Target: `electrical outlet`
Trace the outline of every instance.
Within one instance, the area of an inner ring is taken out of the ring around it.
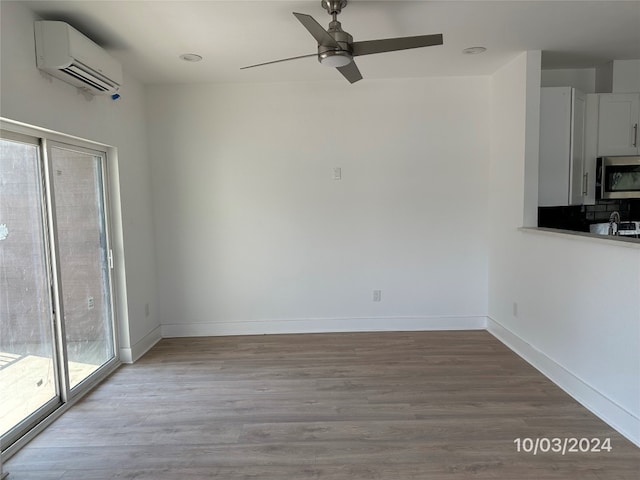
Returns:
[[[376,302],[381,302],[381,290],[373,290],[373,301]]]
[[[518,316],[518,304],[517,302],[513,302],[513,307],[512,305],[513,312],[513,316],[516,317]]]
[[[95,304],[94,299],[94,297],[88,297],[87,300],[87,305],[89,310],[95,309],[94,308]]]
[[[145,306],[145,316],[148,317],[149,317],[150,313],[150,308],[149,303],[146,303]]]

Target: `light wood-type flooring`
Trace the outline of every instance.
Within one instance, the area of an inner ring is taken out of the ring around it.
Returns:
[[[16,355],[0,351],[0,359],[8,359],[4,365],[0,364],[0,434],[5,433],[56,395],[53,359],[35,355]],[[72,385],[79,383],[97,369],[99,365],[74,362],[68,362],[69,377]]]
[[[239,479],[274,480],[444,479],[449,480],[487,479],[638,480],[640,469],[640,450],[606,425],[487,332],[425,332],[326,334],[164,339],[137,363],[120,369],[5,464],[10,480],[83,480],[122,479],[153,480]],[[517,453],[515,438],[610,438],[612,451],[599,453]]]

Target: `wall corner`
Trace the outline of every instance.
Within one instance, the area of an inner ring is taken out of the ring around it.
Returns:
[[[541,51],[526,51],[525,97],[526,106],[525,115],[525,148],[523,222],[523,227],[538,227],[538,186],[539,152],[540,106],[541,71]]]

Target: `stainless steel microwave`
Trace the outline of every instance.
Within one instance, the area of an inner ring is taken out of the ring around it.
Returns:
[[[617,199],[640,198],[640,156],[620,156],[618,157],[603,157],[598,159],[598,174],[596,188],[596,193],[599,198],[606,199]]]

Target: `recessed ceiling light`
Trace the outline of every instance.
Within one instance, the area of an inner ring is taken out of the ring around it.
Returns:
[[[202,61],[203,57],[197,54],[189,53],[185,54],[183,54],[179,56],[179,58],[185,61],[190,62],[197,62]]]
[[[486,51],[486,48],[481,46],[475,46],[477,47],[472,47],[466,48],[461,52],[464,54],[470,54],[468,55],[478,54],[482,53]]]

